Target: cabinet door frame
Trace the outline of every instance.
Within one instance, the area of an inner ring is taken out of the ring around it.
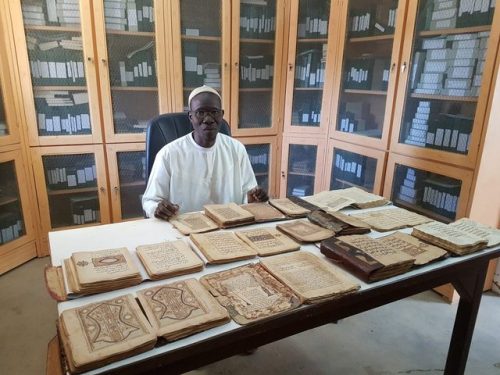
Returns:
[[[337,60],[335,62],[335,75],[332,98],[329,129],[329,138],[337,139],[343,141],[351,142],[382,150],[387,150],[389,145],[392,117],[394,110],[394,100],[396,96],[398,85],[401,49],[404,39],[404,30],[407,8],[407,0],[398,0],[398,6],[396,14],[396,23],[391,55],[389,83],[387,88],[386,101],[384,113],[384,121],[382,127],[382,138],[373,138],[352,133],[343,132],[337,129],[339,105],[343,76],[343,71],[342,71],[347,40],[349,22],[348,18],[349,14],[349,0],[345,0],[341,2],[339,11],[341,15],[339,23],[338,36]]]
[[[404,114],[405,102],[408,92],[407,84],[411,70],[411,60],[413,49],[413,36],[417,37],[416,32],[416,22],[418,6],[418,1],[409,1],[408,15],[404,34],[405,38],[401,58],[402,64],[400,69],[395,101],[390,149],[395,152],[415,157],[424,158],[436,161],[444,160],[448,163],[467,168],[474,169],[480,148],[481,136],[484,124],[487,120],[487,106],[492,87],[491,83],[493,79],[494,67],[499,61],[495,61],[500,38],[500,10],[496,9],[491,26],[480,92],[478,97],[468,153],[466,155],[434,149],[403,144],[399,142],[399,138]],[[463,33],[482,31],[482,27],[459,28]],[[428,96],[423,96],[424,100]]]
[[[283,96],[282,92],[283,80],[282,68],[285,57],[283,54],[283,46],[285,38],[286,26],[285,22],[286,8],[285,0],[276,0],[276,7],[274,64],[271,105],[272,107],[271,126],[264,128],[254,128],[242,129],[238,128],[239,116],[239,106],[240,50],[240,0],[232,0],[232,25],[231,36],[232,40],[231,47],[231,103],[230,120],[232,135],[238,137],[255,136],[256,133],[263,136],[270,135],[277,135],[283,118],[282,101]]]
[[[125,219],[122,218],[121,201],[121,197],[118,160],[116,155],[120,152],[146,151],[146,147],[144,143],[129,143],[127,144],[110,144],[106,145],[108,167],[110,188],[110,194],[111,206],[112,220],[114,223],[119,222],[135,220],[144,217],[140,216],[135,218]]]
[[[25,175],[26,169],[21,149],[19,148],[9,147],[10,150],[5,152],[0,152],[0,164],[12,161],[14,162],[15,169],[17,180],[17,185],[23,218],[24,226],[26,234],[12,241],[0,246],[0,258],[13,250],[30,242],[35,240],[36,229],[35,226],[35,219],[33,215],[36,211],[34,210],[28,188],[28,179],[26,173]],[[33,251],[23,255],[22,257],[26,260],[33,258],[37,255],[35,246],[32,247]]]
[[[339,26],[337,22],[333,22],[338,16],[338,2],[333,0],[330,2],[330,12],[328,21],[327,52],[327,62],[325,70],[325,79],[322,91],[321,114],[320,127],[292,125],[292,114],[294,94],[295,68],[295,62],[297,47],[297,39],[299,8],[299,2],[302,0],[289,0],[289,29],[287,65],[286,66],[287,72],[286,76],[284,114],[284,132],[288,134],[296,134],[300,137],[308,134],[316,136],[321,135],[327,136],[330,120],[331,95],[336,84],[334,81],[334,74],[338,52],[339,43],[337,30]]]
[[[171,6],[165,11],[170,14],[171,25],[172,50],[177,52],[172,54],[172,71],[173,75],[172,80],[172,110],[175,112],[184,112],[183,63],[181,28],[181,13],[180,0],[172,0],[167,2]],[[221,50],[221,79],[222,101],[222,107],[226,109],[226,113],[230,113],[231,104],[230,77],[231,71],[230,67],[231,33],[231,2],[228,0],[220,0],[221,4],[221,38],[220,42]]]
[[[336,148],[372,158],[377,160],[377,164],[375,173],[374,186],[372,194],[382,195],[384,177],[387,157],[387,152],[337,140],[329,139],[327,145],[325,168],[323,184],[323,190],[330,191],[331,177],[331,173],[333,164],[334,148]]]
[[[16,0],[9,6],[16,40],[20,42],[16,46],[16,54],[18,58],[18,63],[25,116],[28,127],[28,137],[30,146],[41,146],[75,144],[81,144],[98,143],[102,141],[97,75],[92,34],[91,2],[83,0],[79,2],[81,19],[80,30],[83,42],[83,50],[82,54],[86,78],[86,86],[82,86],[81,91],[87,91],[89,99],[89,108],[92,131],[90,135],[74,135],[40,136],[38,132],[38,123],[34,100],[34,86],[32,81],[24,26],[20,0]],[[68,86],[43,86],[52,90],[66,90]],[[40,30],[52,28],[49,26],[39,26]],[[64,31],[65,27],[59,27]]]
[[[105,26],[104,5],[103,0],[93,0],[93,9],[97,58],[96,63],[99,67],[99,87],[101,95],[101,105],[106,143],[133,142],[144,142],[146,138],[146,133],[129,133],[119,134],[115,133],[114,124],[112,100],[112,93],[109,69],[109,62],[106,25]],[[154,0],[155,24],[155,32],[147,32],[113,31],[113,34],[122,34],[125,38],[128,34],[150,36],[155,40],[155,51],[157,62],[157,86],[156,90],[158,94],[158,114],[170,111],[169,76],[165,51],[169,50],[167,28],[165,25],[164,8],[164,2],[160,0]],[[134,92],[142,92],[131,87],[125,89]]]
[[[324,172],[325,158],[325,149],[327,141],[325,139],[316,137],[316,138],[299,137],[287,134],[283,136],[282,143],[282,153],[280,179],[280,189],[279,194],[280,198],[285,198],[287,189],[288,173],[289,145],[308,145],[317,147],[315,166],[314,193],[322,192],[322,181]]]
[[[469,198],[474,174],[473,171],[467,170],[452,166],[442,164],[437,162],[419,159],[398,154],[390,152],[386,169],[386,176],[384,185],[383,196],[391,201],[392,188],[396,164],[400,164],[406,166],[438,174],[456,179],[462,182],[456,213],[456,219],[458,219],[466,216],[467,212]]]
[[[269,184],[268,195],[271,197],[277,197],[279,192],[278,191],[277,175],[279,158],[278,155],[280,155],[280,149],[277,136],[264,136],[260,137],[237,137],[238,140],[245,145],[249,145],[270,144],[270,148],[269,175]]]
[[[41,147],[31,148],[38,202],[39,209],[41,220],[42,231],[44,234],[53,231],[71,229],[110,223],[110,219],[108,193],[108,183],[106,175],[106,168],[104,154],[103,145],[78,145],[76,146],[65,146]],[[42,157],[47,156],[74,155],[72,154],[93,154],[95,159],[97,176],[97,180],[96,195],[99,199],[100,213],[100,222],[87,224],[65,226],[58,228],[53,228],[50,217],[50,207]]]

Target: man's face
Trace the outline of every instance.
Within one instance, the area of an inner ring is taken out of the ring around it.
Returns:
[[[215,94],[209,93],[201,93],[194,97],[191,102],[191,109],[189,113],[189,118],[193,126],[195,139],[206,140],[215,139],[218,133],[223,117],[224,112],[221,109],[221,103],[219,98]]]

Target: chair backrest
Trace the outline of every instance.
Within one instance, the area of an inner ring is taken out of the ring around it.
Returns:
[[[150,120],[147,127],[146,138],[146,182],[147,182],[157,153],[161,148],[172,141],[189,133],[193,130],[187,111],[176,113],[162,114]],[[230,128],[227,122],[223,119],[220,129],[220,133],[231,136]]]

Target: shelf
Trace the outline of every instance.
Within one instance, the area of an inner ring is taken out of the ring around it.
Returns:
[[[356,184],[352,182],[346,180],[340,179],[334,177],[334,180],[338,182],[339,183],[352,187],[356,187],[365,191],[371,193],[373,192],[369,190],[363,186]]]
[[[394,39],[394,34],[389,34],[385,35],[380,35],[361,37],[353,37],[348,39],[348,42],[355,43],[365,42],[380,41],[389,41]]]
[[[96,187],[89,187],[85,188],[68,189],[52,190],[48,190],[48,194],[49,196],[56,195],[77,194],[78,193],[97,192],[98,188]]]
[[[116,91],[158,91],[158,88],[156,87],[148,87],[140,86],[142,87],[136,86],[113,86],[112,85],[111,90]]]
[[[294,90],[297,91],[322,91],[323,89],[323,87],[294,87]]]
[[[17,197],[0,197],[0,206],[7,205],[7,204],[15,202],[19,200]]]
[[[273,89],[271,88],[239,88],[239,91],[242,92],[272,92]]]
[[[276,40],[272,39],[258,39],[242,38],[241,40],[240,38],[240,43],[252,43],[269,44],[274,44]]]
[[[68,32],[81,33],[81,29],[76,27],[58,26],[47,26],[29,25],[25,25],[25,30],[28,31],[36,31],[57,32]]]
[[[367,90],[349,89],[345,89],[344,92],[350,94],[356,94],[371,95],[386,96],[387,94],[387,92],[386,91],[376,90]]]
[[[453,221],[455,221],[454,220],[442,215],[438,214],[432,210],[423,208],[418,206],[415,206],[399,199],[395,199],[394,204],[402,207],[409,210],[429,217],[442,222],[449,223]]]
[[[269,173],[267,172],[257,172],[253,174],[257,177],[262,176],[268,176]]]
[[[299,43],[327,43],[328,41],[328,39],[326,38],[298,38],[297,41]]]
[[[215,36],[190,36],[182,35],[181,38],[182,40],[189,41],[206,41],[219,42],[223,39],[221,37]]]
[[[307,176],[311,177],[315,177],[315,173],[307,172],[297,172],[289,171],[288,174],[290,175]]]
[[[435,100],[452,101],[473,102],[477,102],[479,98],[475,97],[471,97],[449,96],[440,95],[424,94],[415,94],[414,93],[410,94],[410,98],[425,99]]]
[[[418,34],[419,37],[435,36],[442,35],[448,35],[457,34],[470,33],[488,31],[492,30],[490,25],[484,25],[482,26],[478,26],[462,28],[443,29],[437,30],[420,31]]]
[[[240,122],[240,124],[238,124],[238,129],[267,129],[271,128],[271,125],[255,123],[251,123],[245,122],[244,125],[246,126],[242,127]]]
[[[36,91],[87,91],[87,87],[85,86],[33,86],[33,90]]]
[[[121,188],[128,187],[136,187],[145,186],[146,184],[146,182],[144,181],[132,181],[134,182],[121,183],[120,186]]]
[[[156,33],[152,32],[132,31],[112,30],[106,30],[106,34],[110,35],[129,36],[134,36],[145,37],[154,38]]]

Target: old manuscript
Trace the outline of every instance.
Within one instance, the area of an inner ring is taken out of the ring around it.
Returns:
[[[235,322],[241,325],[246,325],[271,316],[288,311],[297,307],[301,304],[300,298],[296,295],[286,286],[264,269],[261,264],[251,264],[203,276],[200,281],[229,313]]]
[[[298,220],[292,222],[280,224],[276,225],[277,229],[290,236],[297,241],[306,243],[311,242],[318,242],[335,235],[333,231],[322,227],[305,220]]]
[[[368,282],[376,281],[406,272],[411,268],[415,260],[414,258],[407,254],[399,251],[365,235],[352,235],[327,239],[321,243],[321,252],[326,256],[336,261],[342,265],[347,269],[362,279]]]
[[[478,236],[468,231],[464,231],[456,226],[444,224],[440,222],[434,221],[429,223],[417,226],[413,228],[412,235],[420,239],[445,249],[457,255],[465,255],[485,248],[488,244],[488,239],[483,237]]]
[[[316,210],[308,214],[307,218],[313,223],[321,226],[322,227],[333,231],[336,236],[355,234],[364,234],[371,231],[370,226],[364,222],[354,217],[338,212],[326,212],[322,210]]]
[[[253,249],[243,241],[236,236],[233,232],[209,232],[211,233],[195,234],[191,234],[190,239],[204,255],[210,264],[226,263],[238,260],[253,258],[257,255],[257,251]]]
[[[269,200],[269,204],[275,207],[289,217],[293,218],[304,217],[310,212],[310,210],[302,207],[287,198],[281,199],[273,199]]]
[[[74,252],[71,257],[65,260],[65,269],[70,287],[73,293],[89,294],[103,292],[126,287],[138,284],[142,282],[142,278],[130,255],[129,251],[125,248],[116,248],[97,251],[85,252]]]
[[[203,262],[183,240],[177,240],[179,241],[165,242],[154,244],[137,246],[136,252],[151,279],[155,280],[201,271],[203,268]]]
[[[462,218],[448,225],[461,231],[487,240],[488,242],[487,246],[490,247],[498,245],[500,242],[500,230],[484,225],[468,218]]]
[[[248,211],[243,209],[235,203],[229,203],[227,204],[212,204],[204,206],[205,214],[219,225],[219,227],[224,228],[248,224],[255,221],[255,216]]]
[[[118,360],[152,349],[156,342],[157,336],[132,295],[128,294],[111,299],[86,305],[76,308],[66,310],[61,313],[59,323],[60,336],[69,367],[72,373],[92,370]]]
[[[271,273],[291,289],[307,303],[311,303],[331,298],[337,298],[355,291],[359,289],[360,285],[336,266],[310,253],[301,251],[289,254],[275,256],[262,260],[262,265]]]
[[[266,202],[261,202],[257,203],[252,203],[240,205],[240,207],[254,215],[255,219],[257,223],[274,221],[286,219],[286,216],[281,212]]]
[[[201,233],[215,230],[219,228],[218,225],[205,215],[202,213],[194,212],[196,213],[188,213],[177,215],[169,221],[170,223],[184,235],[188,235],[192,233]]]
[[[298,250],[300,249],[300,245],[284,234],[274,228],[259,228],[248,230],[235,232],[236,235],[250,246],[257,251],[259,256],[265,256]]]
[[[355,200],[348,197],[339,196],[335,191],[325,191],[306,197],[302,198],[310,203],[315,205],[328,212],[334,212],[338,211],[355,203]]]
[[[164,337],[167,341],[171,341],[224,324],[230,320],[228,313],[202,285],[194,278],[141,290],[137,292],[138,298],[147,316],[158,336]]]
[[[378,241],[401,252],[408,254],[415,259],[414,266],[419,266],[424,265],[447,256],[447,251],[439,247],[429,244],[418,239],[417,238],[407,234],[399,232],[392,233],[393,234],[377,238]]]
[[[390,208],[382,209],[374,211],[370,211],[361,213],[352,213],[351,216],[361,220],[372,227],[375,230],[381,232],[404,228],[411,227],[429,222],[434,220],[411,211],[397,207],[392,207]]]
[[[359,188],[355,187],[331,191],[336,195],[344,198],[349,199],[354,201],[353,205],[358,208],[364,209],[365,208],[370,208],[382,206],[391,202],[386,199],[378,195],[367,192]]]

